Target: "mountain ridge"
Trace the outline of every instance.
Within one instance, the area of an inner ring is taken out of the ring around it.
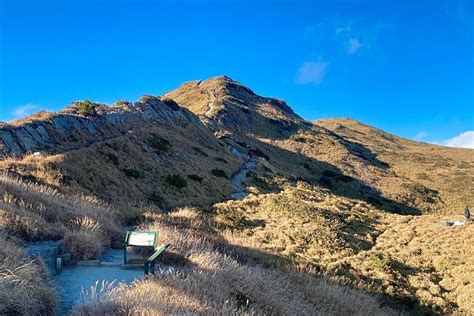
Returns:
[[[338,310],[355,312],[345,285],[355,287],[373,300],[369,307],[378,312],[395,313],[467,313],[474,308],[469,297],[474,266],[468,260],[474,257],[468,243],[473,237],[472,225],[466,224],[455,228],[439,225],[457,218],[464,206],[474,204],[474,192],[469,189],[474,180],[473,150],[444,147],[410,141],[351,119],[324,119],[310,123],[295,114],[284,101],[259,96],[226,76],[188,83],[160,97],[144,96],[136,102],[120,101],[111,106],[85,101],[74,102],[59,113],[40,113],[23,120],[1,125],[0,189],[6,190],[0,203],[0,230],[9,237],[27,240],[63,239],[68,244],[84,243],[74,235],[88,234],[90,219],[107,226],[108,218],[100,206],[76,207],[84,203],[72,203],[65,213],[63,205],[68,197],[78,196],[113,209],[110,226],[136,223],[149,224],[141,228],[160,231],[160,236],[177,245],[167,260],[178,260],[191,271],[207,276],[209,262],[194,245],[210,239],[211,258],[220,257],[222,245],[233,249],[251,272],[254,262],[264,268],[258,272],[284,277],[284,284],[290,284],[294,272],[304,273],[309,283],[330,280],[321,292],[332,291],[334,283],[343,290],[334,302]],[[278,303],[263,303],[259,283],[254,291],[242,293],[252,309],[281,311]],[[236,277],[226,258],[211,266],[213,271]],[[163,279],[153,277],[137,284],[137,288],[160,285]],[[100,233],[110,241],[123,240],[111,229]],[[245,285],[229,289],[223,299],[233,301],[235,290],[244,291]],[[298,297],[307,290],[300,283],[293,292]],[[312,309],[324,308],[316,300]],[[85,308],[100,308],[102,302]],[[134,304],[141,304],[143,297],[139,296]],[[84,227],[76,227],[79,218]],[[186,297],[197,299],[187,291]],[[95,232],[87,238],[97,238]]]
[[[225,170],[227,178],[237,171],[237,161],[242,158],[240,154],[235,157],[235,151],[242,153],[252,150],[262,158],[251,175],[267,184],[260,183],[260,191],[266,186],[278,188],[283,185],[269,182],[299,179],[334,187],[335,174],[343,174],[347,182],[338,184],[333,190],[351,197],[361,196],[381,205],[389,200],[404,204],[410,201],[405,211],[399,210],[399,205],[385,206],[398,212],[441,211],[447,207],[459,207],[474,201],[472,194],[463,191],[459,180],[474,168],[469,149],[446,148],[408,140],[352,119],[323,119],[309,122],[301,118],[283,100],[258,96],[250,89],[226,76],[220,76],[201,81],[190,81],[161,96],[143,96],[137,102],[119,101],[110,106],[86,101],[74,102],[64,109],[55,113],[40,113],[22,120],[0,126],[0,157],[20,158],[38,151],[48,155],[62,154],[70,157],[74,150],[80,151],[101,143],[125,142],[134,146],[133,131],[143,139],[162,138],[157,134],[151,135],[148,130],[162,131],[168,135],[162,142],[174,143],[174,138],[190,125],[201,131],[187,138],[203,143],[194,137],[202,137],[215,144],[211,146],[216,155],[227,161],[234,161],[214,169]],[[139,161],[131,161],[125,156],[121,159],[128,162],[127,169],[151,168],[157,159],[166,165],[176,165],[176,161],[167,161],[171,158],[163,154],[160,158],[152,156],[146,166]],[[150,143],[139,139],[140,146],[134,149],[141,155],[149,151]],[[452,169],[451,173],[433,172],[429,175],[427,171],[442,165],[446,169]],[[208,159],[199,151],[187,151],[190,157],[197,159]],[[93,106],[92,113],[80,112],[84,102]],[[66,163],[71,174],[77,174],[73,165]],[[121,155],[119,150],[104,155]],[[49,179],[50,183],[60,185],[58,181]],[[407,171],[406,165],[418,172]],[[374,200],[369,196],[374,195],[380,196]]]

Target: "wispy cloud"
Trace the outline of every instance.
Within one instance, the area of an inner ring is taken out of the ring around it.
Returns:
[[[420,132],[416,134],[413,138],[413,139],[417,140],[421,140],[429,136],[429,134],[428,133],[424,131],[420,131]]]
[[[305,61],[299,68],[297,72],[296,78],[296,82],[300,84],[317,84],[321,83],[325,76],[327,71],[328,63],[321,61]]]
[[[322,47],[324,47],[329,50],[335,49],[341,51],[341,50],[348,55],[354,55],[377,47],[379,37],[381,30],[385,28],[387,25],[383,23],[370,21],[362,19],[347,19],[336,18],[332,19],[329,19],[318,24],[305,27],[305,34],[308,39],[315,41]]]
[[[355,38],[350,38],[347,43],[348,45],[347,49],[347,53],[351,55],[356,53],[362,46],[362,45],[359,39]]]
[[[466,131],[458,135],[451,138],[440,141],[434,141],[432,142],[433,144],[442,145],[450,147],[469,148],[474,148],[474,131]]]
[[[29,104],[22,105],[15,108],[11,112],[13,119],[18,119],[29,115],[42,109],[39,106],[35,104],[27,103]]]
[[[373,48],[377,46],[380,30],[385,26],[380,22],[372,24],[368,24],[367,22],[360,20],[362,21],[347,21],[345,26],[340,25],[335,27],[335,31],[339,40],[346,49],[346,54],[353,55],[362,50],[360,49],[368,50]]]

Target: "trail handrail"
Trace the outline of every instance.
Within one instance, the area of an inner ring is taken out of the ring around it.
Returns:
[[[164,244],[155,250],[155,252],[149,257],[145,263],[145,275],[147,275],[154,270],[155,262],[159,255],[160,255],[167,249],[171,246],[171,243],[166,243]]]

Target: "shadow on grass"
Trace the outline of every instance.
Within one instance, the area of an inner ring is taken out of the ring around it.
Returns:
[[[289,179],[295,181],[300,180],[328,189],[333,195],[362,200],[378,208],[388,212],[407,215],[421,215],[422,211],[412,206],[386,198],[377,190],[368,186],[360,180],[344,174],[339,168],[334,165],[327,162],[317,160],[300,153],[294,152],[254,139],[245,138],[251,144],[246,145],[257,150],[266,161],[271,164],[275,162],[278,166],[278,162],[271,158],[277,155],[281,161],[291,162],[296,171]],[[352,143],[347,146],[356,146],[358,151],[370,152],[371,158],[369,162],[382,169],[388,168],[388,165],[376,159],[374,154],[368,149],[359,144]],[[274,177],[275,173],[261,173],[265,177]],[[257,174],[256,169],[253,173]],[[240,143],[245,143],[241,140]],[[343,140],[345,142],[350,142]]]

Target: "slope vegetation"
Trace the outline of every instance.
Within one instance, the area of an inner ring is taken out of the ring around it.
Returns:
[[[98,258],[104,249],[113,246],[120,246],[123,235],[116,212],[91,197],[73,196],[67,196],[48,186],[43,186],[19,179],[17,175],[0,174],[0,315],[53,315],[57,310],[57,299],[56,294],[51,285],[48,269],[41,260],[28,258],[23,247],[26,242],[31,242],[56,240],[61,241],[64,251],[71,254],[74,259],[82,260]]]
[[[402,312],[417,313],[474,313],[469,297],[473,297],[474,257],[469,242],[473,240],[473,224],[450,227],[439,225],[442,220],[457,219],[463,207],[474,203],[472,187],[474,163],[473,150],[448,148],[406,140],[350,119],[331,119],[308,122],[300,117],[282,100],[259,96],[243,85],[227,77],[217,77],[204,81],[189,82],[161,97],[145,96],[136,102],[121,101],[111,106],[84,101],[74,103],[59,113],[40,113],[25,119],[0,126],[0,170],[7,174],[0,186],[5,201],[0,204],[5,242],[51,239],[76,241],[75,249],[80,249],[81,238],[101,238],[103,247],[111,246],[120,234],[116,228],[119,221],[146,222],[141,228],[156,230],[175,247],[165,260],[182,266],[180,273],[161,273],[129,287],[120,286],[99,300],[94,299],[74,311],[79,315],[103,313],[146,314],[199,312],[216,313],[223,307],[224,312],[289,314],[297,310],[302,313],[387,314]],[[247,160],[257,163],[243,184],[248,195],[244,200],[230,200],[233,188],[230,179]],[[263,286],[271,290],[271,295],[258,289]],[[32,275],[40,275],[41,268],[36,268]],[[91,227],[98,231],[88,235]],[[95,256],[78,252],[78,256]]]

